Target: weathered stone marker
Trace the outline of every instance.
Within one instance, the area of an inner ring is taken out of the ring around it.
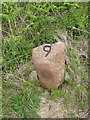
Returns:
[[[33,49],[32,54],[32,59],[36,70],[38,75],[39,79],[40,80],[43,87],[51,88],[55,88],[59,86],[64,80],[64,63],[65,65],[64,58],[65,54],[64,49],[64,43],[62,42],[56,42],[56,43],[49,45],[51,44],[45,44],[40,46]]]

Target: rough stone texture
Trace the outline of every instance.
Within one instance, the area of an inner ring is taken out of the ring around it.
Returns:
[[[31,72],[30,75],[29,75],[31,80],[38,80],[37,76],[37,72],[35,70]]]
[[[43,48],[44,46],[49,45],[51,44],[45,44],[40,46],[33,49],[32,54],[32,59],[35,66],[35,68],[37,72],[39,79],[40,80],[42,85],[44,86],[42,87],[49,87],[47,88],[58,87],[64,80],[64,56],[65,52],[64,51],[64,43],[62,42],[58,42],[51,45],[51,50],[47,57],[44,56],[48,53],[44,51]],[[48,51],[48,48],[47,49]]]

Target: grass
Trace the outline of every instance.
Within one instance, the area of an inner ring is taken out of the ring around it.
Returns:
[[[40,106],[40,95],[45,91],[49,92],[49,90],[46,90],[41,87],[40,83],[36,82],[37,81],[30,80],[29,73],[34,70],[34,67],[32,61],[30,61],[26,63],[19,66],[14,72],[10,71],[6,72],[3,72],[4,77],[3,82],[3,113],[4,117],[8,118],[9,117],[29,118],[34,118],[41,117],[36,113],[38,113]],[[86,112],[87,108],[88,97],[87,86],[87,82],[88,78],[86,67],[86,61],[84,62],[80,61],[79,55],[75,45],[74,47],[70,46],[68,46],[70,47],[66,47],[66,55],[65,74],[65,81],[63,85],[56,89],[52,89],[51,91],[51,95],[49,94],[50,100],[51,99],[56,101],[62,98],[64,99],[63,105],[64,104],[65,109],[71,108],[73,106],[77,109],[83,111],[81,112]],[[70,117],[74,117],[76,113],[75,113],[68,111],[68,114],[66,114]],[[12,47],[13,51],[15,50]],[[17,59],[16,60],[17,62]]]
[[[9,38],[4,38],[3,48],[6,48],[4,49],[3,49],[3,53],[6,53],[4,54],[3,55],[3,69],[4,67],[3,74],[3,109],[3,116],[6,118],[10,118],[8,117],[14,118],[12,117],[28,118],[26,117],[33,118],[38,117],[37,112],[37,111],[39,107],[40,100],[39,96],[40,92],[40,88],[36,87],[35,88],[35,84],[31,79],[30,81],[29,75],[30,73],[34,68],[32,64],[32,61],[28,62],[28,64],[25,64],[27,57],[28,54],[28,58],[31,59],[31,52],[32,46],[31,49],[29,49],[27,48],[30,48],[31,42],[27,43],[25,40],[17,42]]]
[[[41,118],[38,114],[40,107],[40,101],[41,103],[40,97],[43,92],[47,92],[48,96],[51,100],[56,101],[63,98],[63,104],[64,108],[68,111],[65,117],[72,118],[76,117],[80,117],[80,112],[84,113],[88,112],[88,80],[87,61],[88,57],[87,56],[87,46],[85,42],[87,42],[87,34],[79,30],[84,29],[86,29],[87,25],[86,17],[87,15],[86,10],[87,12],[87,7],[85,3],[78,4],[78,10],[75,3],[65,4],[58,6],[57,3],[52,4],[46,3],[40,3],[42,4],[36,3],[3,3],[2,11],[6,17],[2,19],[2,30],[4,36],[2,42],[2,56],[0,59],[0,65],[2,65],[2,70],[3,74],[1,80],[3,79],[2,85],[0,84],[0,89],[2,87],[3,98],[0,104],[2,108],[3,114],[3,118]],[[66,47],[65,50],[66,54],[65,61],[65,80],[63,84],[59,88],[50,90],[42,88],[42,87],[38,81],[31,80],[29,74],[35,69],[31,59],[32,51],[33,48],[42,44],[47,43],[52,43],[59,40],[65,42]],[[18,7],[23,7],[23,11],[19,13],[15,13]],[[73,30],[71,29],[77,24],[80,29],[78,30]],[[13,19],[12,12],[16,14]],[[82,16],[82,11],[86,12]],[[66,31],[67,29],[68,33],[63,32],[61,31]],[[76,31],[76,35],[72,36]],[[79,49],[76,48],[79,44]],[[81,21],[81,16],[83,18]],[[63,19],[60,21],[61,17]],[[66,34],[67,38],[65,39]],[[83,51],[82,46],[84,49]],[[15,12],[14,9],[12,9],[15,8]],[[1,94],[0,97],[1,100]]]
[[[3,94],[3,113],[4,117],[9,118],[7,117],[14,118],[12,117],[19,118],[34,118],[38,117],[37,113],[38,111],[40,100],[39,96],[41,91],[40,89],[36,89],[39,87],[36,88],[34,85],[33,81],[31,80],[24,80],[19,84],[14,83],[12,80],[11,78],[11,80],[9,79],[8,81],[4,81],[3,84],[4,89]]]

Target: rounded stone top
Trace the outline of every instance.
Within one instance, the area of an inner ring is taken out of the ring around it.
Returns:
[[[65,53],[64,52],[64,43],[62,42],[57,42],[53,44],[44,44],[40,46],[33,49],[32,54],[32,58],[34,61],[41,62],[41,63],[45,61],[47,61],[45,62],[49,61],[55,57],[56,57],[56,55]]]

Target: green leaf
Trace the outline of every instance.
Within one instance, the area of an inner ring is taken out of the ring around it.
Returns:
[[[15,20],[18,15],[22,12],[23,8],[24,7],[20,7],[16,9],[10,14],[10,19],[13,20]]]
[[[8,14],[4,14],[0,13],[0,18],[2,18],[8,20],[9,20],[9,15]]]

